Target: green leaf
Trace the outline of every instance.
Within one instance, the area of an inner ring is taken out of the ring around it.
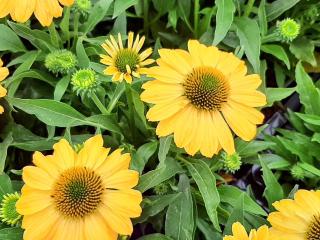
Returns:
[[[266,35],[268,30],[268,26],[266,12],[266,5],[265,0],[262,0],[259,6],[258,11],[258,18],[259,26],[261,31],[261,35],[264,36]]]
[[[284,198],[284,194],[283,190],[281,186],[272,172],[264,162],[260,159],[260,163],[262,167],[263,173],[263,178],[265,185],[264,195],[266,198],[268,202],[269,206],[269,208],[273,208],[272,205],[274,202],[280,200]]]
[[[114,116],[115,115],[107,114],[101,114],[97,115],[91,116],[85,119],[88,125],[92,125],[109,131],[121,134],[122,132],[117,121]]]
[[[320,177],[320,170],[312,165],[309,164],[304,162],[305,163],[298,163],[298,167],[299,166],[305,170],[319,177]]]
[[[278,45],[273,44],[270,44],[266,45],[262,45],[261,48],[262,51],[273,55],[274,56],[285,63],[288,69],[290,69],[290,62],[286,53],[283,47]]]
[[[218,44],[223,40],[230,28],[232,24],[234,16],[235,10],[234,0],[217,0],[216,3],[217,8],[216,21],[216,25],[214,37],[213,45],[217,45]]]
[[[197,225],[198,229],[202,232],[205,238],[205,240],[222,239],[221,233],[214,231],[211,224],[207,223],[203,218],[198,218],[197,221]]]
[[[282,100],[288,97],[293,94],[296,90],[296,88],[294,87],[292,88],[266,88],[267,103],[266,107],[271,106],[272,106],[274,102],[277,102]]]
[[[145,114],[145,107],[142,101],[141,101],[139,93],[137,92],[132,88],[130,88],[132,99],[135,110],[136,111],[139,118],[143,123],[146,129],[147,127],[147,126]]]
[[[172,142],[173,136],[168,136],[166,137],[161,137],[159,141],[160,143],[159,148],[158,157],[160,164],[164,162],[168,153]]]
[[[70,106],[70,105],[52,100],[46,99],[29,99],[9,98],[9,102],[18,108],[30,114],[34,114],[41,121],[51,126],[64,127],[69,127],[81,125],[84,123],[85,117],[80,113]]]
[[[233,186],[227,185],[223,185],[218,188],[218,190],[221,200],[221,202],[230,204],[231,206],[235,207],[237,204],[237,199],[243,192],[238,188]],[[253,214],[257,214],[263,216],[267,216],[267,214],[256,201],[252,199],[249,195],[245,194],[244,197],[244,209],[245,211]]]
[[[165,231],[166,235],[171,237],[176,240],[194,240],[193,234],[194,236],[195,224],[193,206],[193,201],[190,189],[190,185],[189,180],[186,175],[181,175],[180,178],[178,187],[182,193],[178,199],[169,205],[166,216]]]
[[[290,44],[289,50],[294,54],[296,58],[302,61],[304,61],[311,64],[312,66],[316,66],[317,64],[317,62],[314,55],[315,49],[314,43],[310,40],[306,38],[299,38],[295,40]]]
[[[295,114],[305,122],[313,125],[320,126],[320,116],[316,115],[309,114],[297,113]]]
[[[299,93],[300,101],[303,105],[305,108],[306,113],[311,114],[320,115],[320,94],[319,89],[316,88],[312,80],[309,75],[305,72],[304,68],[301,63],[302,62],[299,62],[296,67],[295,74],[297,85],[297,92]]]
[[[265,150],[275,145],[275,143],[266,141],[261,141],[255,140],[248,142],[238,139],[236,139],[236,148],[238,153],[242,158],[246,157],[255,156],[261,151]]]
[[[4,141],[0,143],[0,174],[2,174],[4,170],[5,165],[7,156],[7,151],[13,141],[12,134],[13,133],[11,133],[7,135],[7,136],[4,140]]]
[[[176,160],[171,158],[167,158],[165,163],[166,164],[154,170],[148,172],[140,177],[139,185],[135,188],[137,189],[143,193],[147,190],[152,188],[157,185],[169,179],[178,173],[184,172],[180,165],[176,162]]]
[[[231,235],[232,233],[232,227],[233,223],[238,222],[239,222],[242,224],[244,224],[244,200],[245,194],[244,192],[237,196],[236,199],[237,203],[234,207],[233,210],[230,215],[224,229],[223,235]]]
[[[315,142],[320,143],[320,133],[314,133],[312,137],[312,140],[311,141]]]
[[[146,164],[153,154],[156,152],[158,144],[157,142],[149,142],[145,144],[141,146],[140,146],[136,153],[133,154],[133,159],[131,162],[131,169],[137,170],[140,174],[141,174]]]
[[[175,201],[179,196],[180,198],[181,193],[174,193],[176,194],[171,194],[160,196],[154,196],[146,197],[143,202],[142,205],[143,210],[141,215],[136,221],[137,223],[141,223],[146,221],[148,218],[156,215],[162,211],[170,204]]]
[[[23,239],[23,230],[19,227],[12,227],[10,228],[5,228],[0,230],[0,239],[10,240],[14,240]]]
[[[83,45],[83,38],[81,37],[79,37],[76,46],[76,53],[78,61],[78,63],[79,67],[86,68],[90,67],[89,66],[90,61],[88,56]]]
[[[83,29],[80,29],[86,34],[93,30],[98,23],[101,22],[107,13],[113,0],[101,0],[96,3],[95,3],[93,8],[91,9],[88,20],[86,22],[83,26]]]
[[[297,4],[300,0],[277,0],[267,5],[266,8],[267,15],[268,21],[270,21],[274,20],[280,16],[283,13]]]
[[[120,14],[130,7],[138,3],[138,0],[115,0],[114,8],[113,17],[112,16],[113,19],[120,15]]]
[[[24,52],[26,51],[26,49],[21,41],[14,31],[13,31],[7,26],[3,24],[0,24],[0,30],[1,34],[0,43],[0,51],[22,52]]]
[[[4,173],[0,174],[0,200],[2,200],[3,196],[4,195],[8,193],[12,193],[13,191],[13,189],[11,181],[9,177],[9,176]]]
[[[138,239],[139,240],[173,240],[173,239],[167,236],[163,235],[164,234],[154,233],[156,234],[152,234],[144,236]]]
[[[59,101],[60,101],[67,89],[70,82],[70,75],[67,75],[60,79],[60,80],[57,84],[54,91],[54,100]]]
[[[15,33],[19,35],[21,37],[28,40],[29,42],[37,48],[42,50],[46,52],[51,51],[55,51],[56,49],[51,44],[50,45],[51,41],[50,35],[43,31],[35,29],[36,30],[32,30],[24,24],[15,23],[10,21],[8,21],[9,26],[13,29]]]
[[[235,18],[235,24],[237,28],[236,32],[238,37],[239,37],[241,46],[244,48],[246,56],[253,67],[255,72],[258,73],[260,72],[260,51],[261,39],[259,26],[258,25],[256,20],[250,19],[246,17]]]
[[[208,215],[216,230],[221,231],[219,224],[217,212],[217,208],[220,202],[220,198],[216,186],[216,179],[207,164],[201,160],[193,160],[189,159],[185,161],[185,162],[189,171],[196,183],[199,189],[203,199]]]

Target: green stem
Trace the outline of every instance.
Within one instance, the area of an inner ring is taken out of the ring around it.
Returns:
[[[108,110],[105,108],[104,104],[102,104],[102,103],[95,93],[92,93],[92,99],[96,106],[98,107],[101,112],[101,113],[105,114],[109,114]]]
[[[148,40],[148,35],[149,19],[148,21],[149,15],[148,17],[149,11],[149,0],[143,0],[143,10],[144,26],[144,33],[147,40]]]
[[[246,5],[244,13],[244,16],[249,17],[250,14],[254,5],[255,1],[256,0],[249,0],[247,4]]]
[[[74,28],[73,35],[74,39],[73,42],[73,46],[74,48],[76,44],[78,39],[78,35],[79,23],[80,13],[78,12],[76,12],[74,16]]]
[[[194,0],[194,32],[195,38],[198,38],[198,32],[199,18],[200,4],[199,0]]]
[[[131,85],[127,83],[125,83],[125,89],[127,101],[129,112],[129,127],[132,132],[132,137],[134,142],[136,138],[136,131],[134,111],[134,104],[132,98]]]
[[[59,41],[57,31],[56,31],[54,22],[52,22],[52,23],[48,28],[50,35],[52,44],[57,48],[59,48]]]
[[[262,43],[266,43],[271,42],[278,41],[280,40],[280,36],[279,38],[278,33],[274,32],[275,33],[272,33],[268,35],[263,37],[262,39]]]
[[[107,110],[109,114],[110,114],[118,102],[119,99],[122,95],[125,90],[125,83],[123,82],[118,84],[117,85],[117,86],[111,99],[108,105]]]

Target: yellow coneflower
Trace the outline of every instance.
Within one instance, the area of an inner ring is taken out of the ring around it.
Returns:
[[[4,67],[1,66],[3,66],[3,62],[0,58],[0,83],[6,78],[9,74],[8,68]],[[2,98],[6,96],[7,90],[0,84],[0,98]],[[4,108],[0,105],[0,113],[1,115],[4,111]]]
[[[123,47],[122,39],[120,33],[118,35],[118,41],[111,35],[102,46],[108,55],[100,55],[102,63],[108,66],[103,72],[107,75],[113,75],[112,80],[121,82],[124,78],[126,82],[131,83],[133,76],[139,78],[140,74],[144,74],[146,69],[144,67],[153,63],[155,60],[147,58],[152,54],[152,50],[153,49],[149,48],[140,53],[139,52],[144,44],[145,38],[144,36],[140,38],[138,34],[134,42],[134,36],[133,32],[129,32],[128,37],[128,44],[127,49]]]
[[[212,46],[207,47],[195,40],[189,40],[188,45],[189,51],[164,49],[159,50],[160,57],[157,61],[158,66],[148,69],[148,75],[156,79],[143,85],[144,91],[141,95],[142,100],[149,103],[155,104],[147,113],[148,121],[159,121],[156,132],[158,136],[166,136],[173,133],[176,145],[185,149],[187,153],[193,155],[199,150],[204,156],[211,157],[222,148],[229,154],[233,154],[235,150],[233,137],[230,129],[241,138],[248,141],[254,138],[256,134],[256,124],[262,124],[264,117],[255,107],[266,105],[266,96],[255,89],[262,83],[258,74],[247,75],[246,64],[231,53],[223,52]]]
[[[298,190],[294,196],[294,199],[286,199],[278,201],[273,204],[277,211],[269,214],[268,221],[272,224],[271,232],[275,237],[272,239],[279,240],[316,240],[320,239],[320,190],[316,191]]]
[[[76,153],[66,140],[62,140],[55,144],[53,155],[44,156],[40,152],[36,152],[33,157],[34,166],[28,166],[23,169],[23,179],[25,183],[21,197],[17,203],[17,210],[23,217],[22,228],[25,228],[24,240],[42,240],[55,239],[60,240],[64,239],[81,240],[89,239],[94,240],[102,239],[109,240],[116,240],[118,235],[131,235],[133,228],[130,218],[140,216],[142,196],[140,192],[132,189],[138,182],[139,177],[137,172],[128,169],[131,158],[129,154],[122,154],[120,149],[116,150],[109,155],[110,148],[104,148],[102,136],[98,135],[87,140],[80,151]]]
[[[269,235],[269,230],[267,226],[263,226],[261,227],[257,230],[251,230],[249,236],[247,233],[245,229],[242,225],[241,223],[237,222],[232,225],[232,230],[233,236],[226,236],[222,239],[225,240],[271,240],[270,233]]]
[[[15,0],[0,0],[0,19],[10,14],[12,19],[15,21],[23,23],[30,19],[33,13],[40,22],[42,26],[49,26],[52,22],[53,18],[61,17],[63,9],[61,5],[65,6],[69,6],[73,4],[74,0]]]

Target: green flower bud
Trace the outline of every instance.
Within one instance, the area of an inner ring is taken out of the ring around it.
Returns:
[[[16,210],[16,204],[20,197],[20,195],[16,192],[14,193],[10,193],[3,196],[3,199],[1,203],[0,214],[0,218],[2,222],[12,226],[15,226],[19,224],[20,220],[22,217]]]
[[[55,74],[61,73],[62,74],[66,74],[70,72],[75,68],[77,64],[77,60],[75,55],[71,52],[65,49],[61,50],[58,50],[48,54],[45,59],[45,65],[48,70]]]
[[[167,194],[170,189],[170,187],[168,183],[166,182],[164,182],[159,184],[153,188],[154,193],[158,195],[163,195]]]
[[[73,91],[75,91],[78,95],[81,94],[88,94],[93,93],[96,91],[100,84],[100,80],[99,80],[97,75],[94,70],[88,69],[83,69],[76,71],[73,75],[71,81],[72,86],[73,84]]]
[[[80,13],[84,16],[86,16],[89,12],[92,6],[91,0],[76,0],[74,7],[75,11],[81,12]]]
[[[288,18],[276,23],[277,24],[277,32],[282,41],[287,42],[291,42],[299,35],[300,31],[300,24],[295,21],[295,20]]]
[[[298,165],[294,165],[291,169],[290,171],[293,178],[297,180],[303,180],[306,176],[306,174],[305,170]]]
[[[223,168],[228,172],[233,173],[240,169],[241,165],[242,165],[241,157],[236,153],[229,155],[226,153],[222,153],[223,163]]]

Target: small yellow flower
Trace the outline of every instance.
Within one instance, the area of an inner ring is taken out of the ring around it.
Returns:
[[[189,40],[188,45],[188,51],[182,50],[160,49],[159,53],[161,58],[157,60],[157,66],[148,69],[148,75],[156,79],[143,84],[144,91],[141,95],[141,100],[155,105],[147,112],[147,120],[152,121],[159,121],[156,132],[159,137],[174,134],[174,140],[177,146],[185,149],[188,154],[193,155],[200,150],[202,155],[211,157],[222,148],[230,155],[235,152],[233,136],[230,129],[241,138],[246,141],[252,140],[256,135],[256,125],[263,123],[264,115],[254,108],[266,105],[266,96],[257,90],[261,82],[259,75],[255,74],[247,75],[247,68],[244,62],[231,53],[223,52],[212,46],[207,47],[195,40]]]
[[[4,67],[2,67],[3,65],[3,63],[1,59],[0,60],[0,83],[6,78],[9,74],[8,68]],[[2,98],[6,96],[7,92],[7,90],[0,84],[0,98]],[[0,105],[0,113],[1,115],[4,111],[4,108]]]
[[[296,192],[293,200],[291,199],[286,199],[278,201],[273,204],[277,211],[269,214],[268,221],[272,224],[271,232],[275,237],[272,239],[277,240],[316,240],[320,239],[320,191],[314,191],[300,190]]]
[[[268,227],[266,226],[265,225],[256,230],[255,229],[250,231],[250,234],[248,235],[245,229],[242,225],[241,223],[237,222],[232,225],[232,230],[233,236],[226,236],[222,239],[225,240],[271,240],[271,236],[270,236]],[[294,239],[289,239],[292,240]]]
[[[61,17],[63,9],[61,5],[65,6],[69,6],[73,4],[74,0],[15,0],[0,0],[0,19],[10,14],[12,19],[15,21],[23,23],[30,19],[33,13],[40,22],[42,26],[49,26],[52,22],[53,18]]]
[[[131,83],[133,76],[139,78],[140,78],[140,74],[144,74],[146,70],[144,67],[153,63],[155,60],[147,58],[152,54],[152,50],[153,49],[149,48],[140,53],[139,52],[143,45],[145,40],[144,36],[140,38],[138,34],[134,42],[134,36],[133,32],[129,32],[128,37],[128,44],[127,49],[123,47],[122,39],[120,33],[118,35],[118,43],[112,35],[109,40],[108,38],[102,46],[108,55],[100,55],[102,63],[108,66],[103,72],[107,75],[113,75],[112,80],[121,82],[124,78],[126,82]]]
[[[122,154],[120,148],[109,154],[110,148],[103,148],[103,139],[100,134],[86,141],[82,149],[77,154],[65,139],[54,145],[53,155],[44,156],[40,152],[36,152],[33,157],[34,166],[28,166],[23,169],[23,179],[25,183],[21,197],[17,203],[17,211],[23,216],[22,228],[25,228],[24,240],[47,240],[51,239],[62,240],[90,240],[116,240],[118,235],[131,235],[133,230],[131,218],[140,216],[142,196],[140,192],[132,189],[138,182],[139,176],[137,171],[128,170],[131,158],[129,154]]]

